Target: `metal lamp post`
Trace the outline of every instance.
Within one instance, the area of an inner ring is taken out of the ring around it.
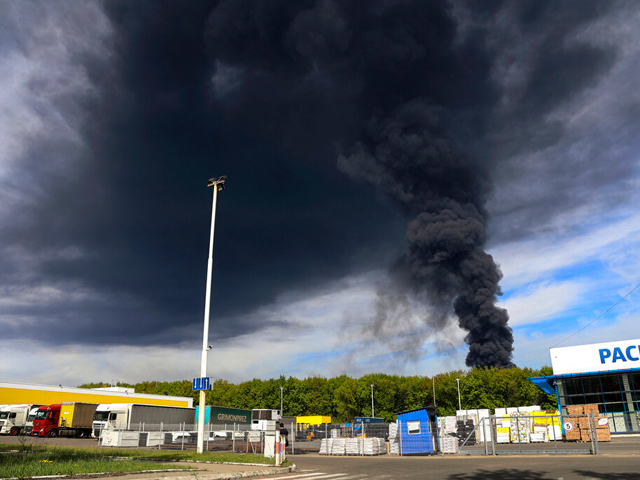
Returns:
[[[284,388],[282,385],[280,388],[281,395],[280,396],[280,407],[281,405],[280,414],[282,416],[284,416],[283,411],[283,392]]]
[[[208,179],[207,187],[213,186],[213,200],[208,261],[205,304],[203,340],[201,364],[201,379],[206,377],[208,354],[209,347],[208,342],[210,311],[211,282],[213,262],[213,253],[215,222],[217,199],[217,193],[225,188],[226,176]],[[203,453],[206,392],[200,389],[199,400],[197,450],[198,453]]]
[[[372,411],[372,417],[375,417],[374,406],[374,395],[373,391],[374,387],[374,384],[370,384],[371,389],[371,393]]]
[[[456,379],[457,383],[458,394],[459,406],[459,410],[462,410],[461,405],[460,387],[460,379]]]

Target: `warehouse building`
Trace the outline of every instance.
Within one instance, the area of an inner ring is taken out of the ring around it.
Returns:
[[[530,380],[545,392],[556,396],[559,410],[566,415],[568,405],[598,404],[600,414],[608,416],[611,433],[640,433],[639,399],[640,381],[640,339],[550,349],[553,375],[541,377],[531,377]]]
[[[134,388],[110,387],[93,389],[40,385],[9,383],[0,383],[0,405],[17,404],[31,404],[46,405],[59,404],[65,402],[81,402],[98,404],[129,403],[184,407],[193,407],[193,398],[186,397],[135,393]]]

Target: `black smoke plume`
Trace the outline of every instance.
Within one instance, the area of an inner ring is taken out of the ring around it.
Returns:
[[[380,187],[414,217],[407,227],[408,250],[402,263],[396,266],[394,274],[399,282],[407,283],[417,296],[426,297],[435,309],[434,315],[426,320],[432,325],[443,322],[452,306],[461,327],[468,332],[465,339],[469,346],[466,362],[468,366],[512,367],[513,337],[506,310],[496,306],[496,298],[500,293],[499,282],[501,274],[492,257],[484,251],[486,224],[485,197],[490,185],[485,170],[457,149],[440,128],[438,109],[423,101],[417,100],[399,107],[390,118],[372,122],[367,143],[358,143],[348,155],[339,157],[339,166],[350,175],[363,177]],[[383,314],[386,310],[376,309]]]
[[[338,167],[345,172],[376,184],[403,209],[409,220],[407,235],[409,246],[403,262],[393,269],[398,288],[408,287],[415,298],[427,299],[432,313],[424,321],[438,330],[454,311],[461,327],[468,332],[466,340],[470,348],[466,363],[470,366],[511,366],[513,338],[506,311],[495,306],[501,275],[491,256],[484,252],[487,216],[484,205],[490,188],[489,175],[482,163],[467,155],[448,132],[455,131],[476,135],[478,119],[491,108],[498,95],[490,77],[490,61],[481,41],[471,35],[463,44],[455,45],[456,27],[447,2],[336,2],[329,0],[294,2],[233,1],[220,2],[207,20],[207,39],[217,65],[217,82],[227,93],[241,75],[244,85],[226,96],[248,99],[241,108],[261,112],[258,123],[295,133],[303,124],[308,127],[300,140],[303,144],[315,138],[338,145]],[[266,126],[265,137],[279,134]],[[283,84],[281,92],[264,86]],[[324,106],[315,106],[310,98],[317,98]],[[384,325],[385,318],[377,318],[376,325]],[[382,316],[388,308],[377,308]]]

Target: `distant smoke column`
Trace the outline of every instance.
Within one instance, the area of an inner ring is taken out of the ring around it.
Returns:
[[[399,272],[404,281],[408,280],[415,294],[426,296],[436,311],[435,317],[440,317],[453,309],[459,320],[459,326],[468,332],[465,340],[469,347],[466,364],[472,367],[493,366],[512,367],[513,337],[506,310],[496,307],[501,274],[492,257],[484,251],[486,216],[483,205],[490,185],[484,168],[456,150],[441,128],[438,109],[418,99],[399,107],[388,119],[371,121],[368,140],[355,145],[348,154],[339,158],[339,168],[355,177],[362,177],[378,185],[410,215],[416,217],[409,223],[407,231],[408,250]]]

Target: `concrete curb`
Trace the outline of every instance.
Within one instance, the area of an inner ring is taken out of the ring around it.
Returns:
[[[89,477],[94,478],[98,478],[107,477],[116,479],[121,476],[132,476],[139,475],[141,479],[147,478],[146,475],[153,473],[157,473],[159,477],[153,477],[159,479],[182,480],[231,480],[259,476],[283,474],[294,472],[297,468],[295,464],[288,467],[272,467],[259,470],[235,473],[218,473],[187,470],[151,470],[136,472],[131,472],[120,474],[115,474],[111,472],[105,473],[96,473],[69,475],[34,476],[30,478],[35,480],[85,478]],[[266,467],[262,464],[251,464],[231,462],[191,462],[194,463],[221,464],[230,465],[253,466]],[[162,475],[172,473],[178,471],[187,471],[192,472],[187,476],[169,476]],[[16,477],[0,477],[0,480],[20,480]]]

